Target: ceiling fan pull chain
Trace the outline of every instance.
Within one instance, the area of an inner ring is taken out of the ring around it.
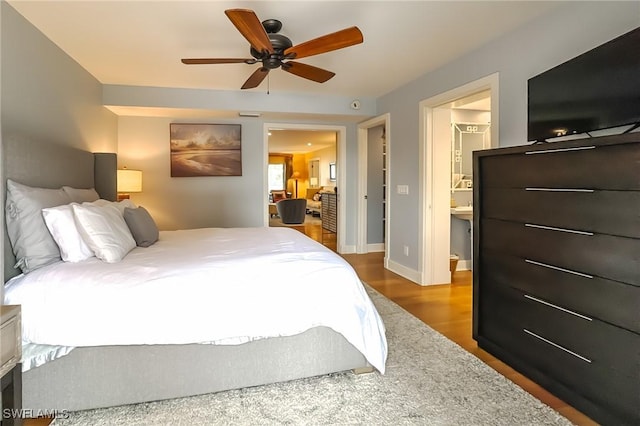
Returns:
[[[267,95],[271,94],[270,93],[270,75],[267,75]]]

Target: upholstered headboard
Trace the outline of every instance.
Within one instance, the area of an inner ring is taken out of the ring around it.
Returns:
[[[117,196],[117,158],[115,153],[93,153],[74,148],[51,144],[46,144],[13,140],[3,140],[4,175],[2,179],[2,205],[4,210],[6,195],[6,180],[10,179],[29,186],[48,188],[59,188],[65,185],[77,188],[95,188],[101,197],[110,200],[115,200]],[[14,268],[15,259],[5,226],[4,233],[4,281],[20,273]]]

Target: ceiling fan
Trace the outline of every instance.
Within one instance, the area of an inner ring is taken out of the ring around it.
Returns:
[[[272,69],[280,68],[287,72],[322,84],[332,78],[336,74],[330,71],[292,60],[320,54],[347,47],[363,42],[363,36],[360,30],[355,26],[322,36],[294,46],[289,38],[278,33],[282,27],[282,23],[275,19],[269,19],[261,22],[252,10],[244,9],[231,9],[224,12],[238,30],[247,40],[250,44],[250,53],[253,58],[206,58],[182,59],[183,64],[225,64],[240,63],[253,64],[261,62],[262,66],[251,75],[243,84],[242,89],[256,88],[265,78]]]

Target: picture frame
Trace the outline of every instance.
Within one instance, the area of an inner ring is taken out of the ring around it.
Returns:
[[[336,181],[336,164],[334,163],[329,163],[329,180],[332,181]]]
[[[224,176],[242,176],[241,133],[241,124],[178,123],[170,123],[170,153],[171,177]]]

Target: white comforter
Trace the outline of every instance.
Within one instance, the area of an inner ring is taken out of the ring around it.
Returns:
[[[327,326],[341,334],[362,353],[375,368],[384,373],[387,350],[384,325],[355,272],[344,259],[297,231],[286,228],[208,228],[161,232],[159,241],[151,247],[134,249],[120,263],[110,264],[94,258],[78,263],[58,263],[12,279],[5,288],[5,303],[22,305],[23,340],[32,343],[68,346],[211,343],[222,344],[238,344],[266,337],[295,335],[317,326]]]

